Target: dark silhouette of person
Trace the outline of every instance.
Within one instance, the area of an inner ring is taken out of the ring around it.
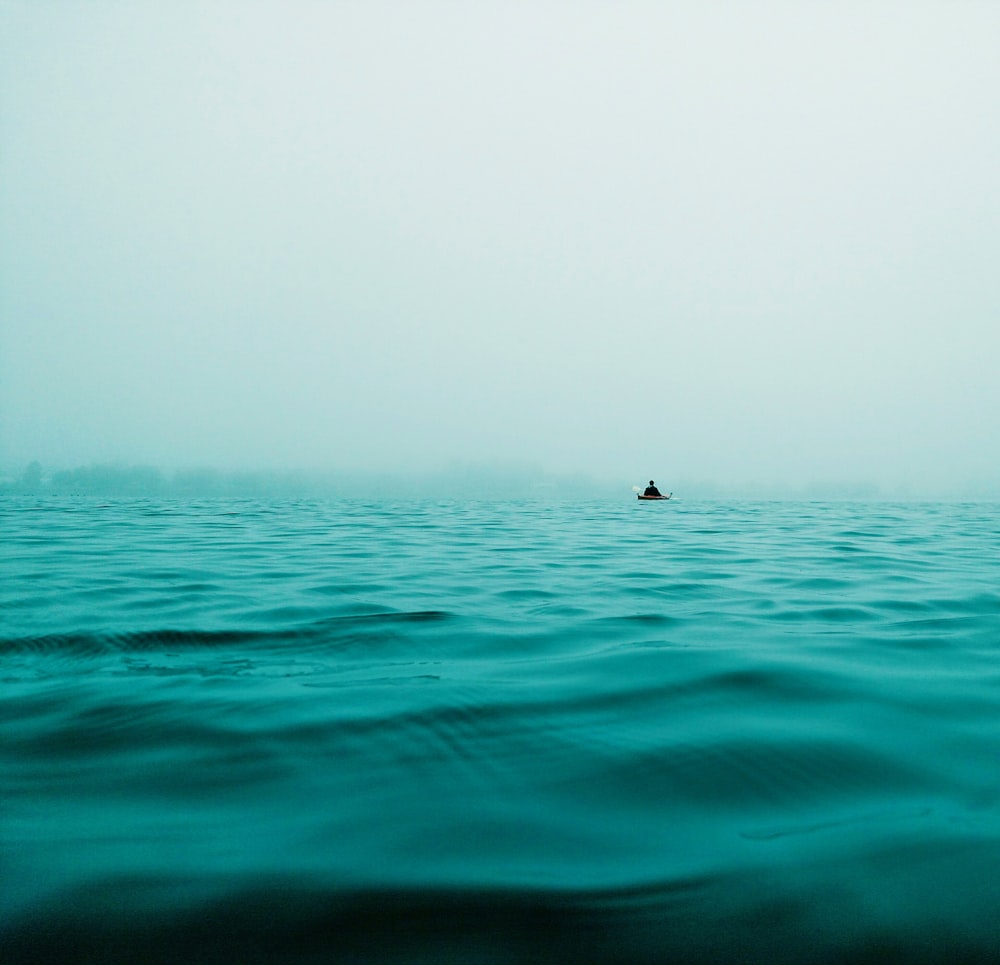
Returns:
[[[643,494],[645,496],[649,496],[662,497],[662,494],[656,486],[653,480],[650,480],[649,485],[645,490]]]

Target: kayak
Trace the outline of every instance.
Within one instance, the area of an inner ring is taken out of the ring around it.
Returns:
[[[670,495],[662,496],[647,496],[641,493],[636,495],[639,500],[666,500],[670,499]]]

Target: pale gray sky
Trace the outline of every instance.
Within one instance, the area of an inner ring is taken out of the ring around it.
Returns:
[[[949,490],[970,485],[1000,488],[1000,3],[393,2],[2,2],[0,15],[0,466],[105,462],[419,472],[468,463],[525,464],[608,479],[706,480],[726,484],[857,480]]]

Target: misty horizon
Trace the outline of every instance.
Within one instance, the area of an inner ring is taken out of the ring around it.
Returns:
[[[1000,497],[1000,328],[995,253],[1000,250],[1000,127],[993,123],[1000,7],[983,5],[693,7],[669,3],[499,5],[286,3],[126,6],[99,1],[83,5],[3,3],[0,12],[0,466],[11,484],[36,460],[48,473],[100,466],[423,480],[478,467],[495,476],[529,467],[532,478],[588,480],[609,490],[655,478],[691,497],[714,492],[858,492]]]
[[[629,499],[648,482],[640,473],[629,479],[591,476],[580,473],[549,473],[538,465],[457,464],[413,474],[340,470],[312,471],[289,468],[242,468],[229,470],[206,466],[175,468],[148,465],[96,464],[68,468],[46,467],[35,461],[17,471],[0,471],[0,494],[123,497],[240,497],[255,496],[347,497],[486,498]],[[943,493],[918,486],[887,488],[863,479],[813,480],[797,487],[775,481],[743,480],[722,484],[712,480],[679,477],[668,481],[661,475],[658,483],[677,500],[749,499],[891,501],[996,501],[1000,496],[990,487],[965,486]]]

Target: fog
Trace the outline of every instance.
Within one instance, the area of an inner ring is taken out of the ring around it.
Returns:
[[[1000,495],[1000,271],[1000,5],[995,3],[369,2],[150,3],[4,1],[0,18],[0,469],[15,475],[34,459],[50,470],[95,464],[414,476],[490,470],[627,485],[650,479],[693,497],[698,491],[868,485],[890,492]]]

